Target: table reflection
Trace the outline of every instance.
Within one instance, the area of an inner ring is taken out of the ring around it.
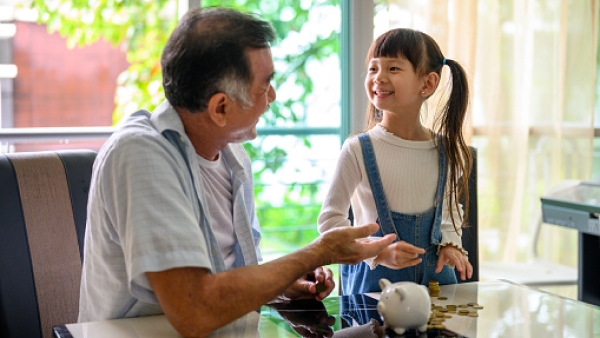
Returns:
[[[396,335],[392,330],[385,330],[382,320],[376,308],[378,300],[367,295],[348,295],[326,299],[322,302],[311,300],[300,300],[268,305],[262,308],[260,328],[261,336],[268,337],[300,337],[321,338],[325,337],[344,338],[366,338],[403,337],[407,338],[418,337],[424,338],[429,337],[464,337],[447,329],[443,330],[433,329],[421,334],[415,329],[408,330],[401,336]]]

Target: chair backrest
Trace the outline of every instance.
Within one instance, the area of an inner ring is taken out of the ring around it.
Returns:
[[[469,198],[468,227],[462,229],[462,243],[463,247],[469,254],[469,261],[473,267],[473,271],[472,278],[462,281],[460,278],[460,273],[456,272],[458,283],[467,282],[479,281],[479,263],[478,240],[478,214],[477,191],[477,149],[469,146],[473,161],[473,165],[470,173],[469,174]]]
[[[78,314],[79,290],[86,217],[87,199],[93,163],[97,153],[89,150],[65,150],[22,153],[0,154],[0,337],[21,337],[44,338],[52,336],[52,326],[76,322]]]

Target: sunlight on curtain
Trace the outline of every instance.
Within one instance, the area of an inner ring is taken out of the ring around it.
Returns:
[[[439,43],[445,56],[461,63],[469,75],[472,98],[469,124],[465,132],[469,143],[478,149],[479,247],[482,261],[525,261],[531,257],[531,238],[541,209],[539,198],[551,186],[565,179],[590,179],[592,170],[593,127],[598,19],[598,0],[400,0],[378,1],[375,17],[375,37],[393,27],[411,27],[428,33]],[[556,262],[575,266],[577,259],[577,235],[575,231],[544,224],[541,235],[540,252],[542,256]]]

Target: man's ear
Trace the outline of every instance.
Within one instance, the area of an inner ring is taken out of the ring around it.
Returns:
[[[431,72],[424,76],[424,81],[423,86],[421,90],[421,93],[426,97],[430,96],[436,89],[439,83],[440,78],[438,74],[434,72]]]
[[[232,103],[228,96],[224,93],[216,93],[209,99],[208,104],[207,110],[212,121],[217,125],[221,127],[225,126],[227,121],[227,116],[228,106]]]

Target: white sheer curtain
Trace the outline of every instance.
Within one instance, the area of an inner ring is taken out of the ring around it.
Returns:
[[[478,184],[480,256],[482,261],[524,261],[529,258],[533,228],[540,212],[539,197],[551,186],[565,179],[591,179],[593,150],[597,39],[599,0],[390,0],[376,2],[375,36],[393,27],[411,27],[428,33],[439,43],[446,57],[460,61],[468,73],[471,89],[470,119],[465,132],[471,145],[477,148],[479,157]],[[548,225],[543,227],[541,253],[545,257],[563,264],[575,265],[577,260],[577,239],[575,231]]]

